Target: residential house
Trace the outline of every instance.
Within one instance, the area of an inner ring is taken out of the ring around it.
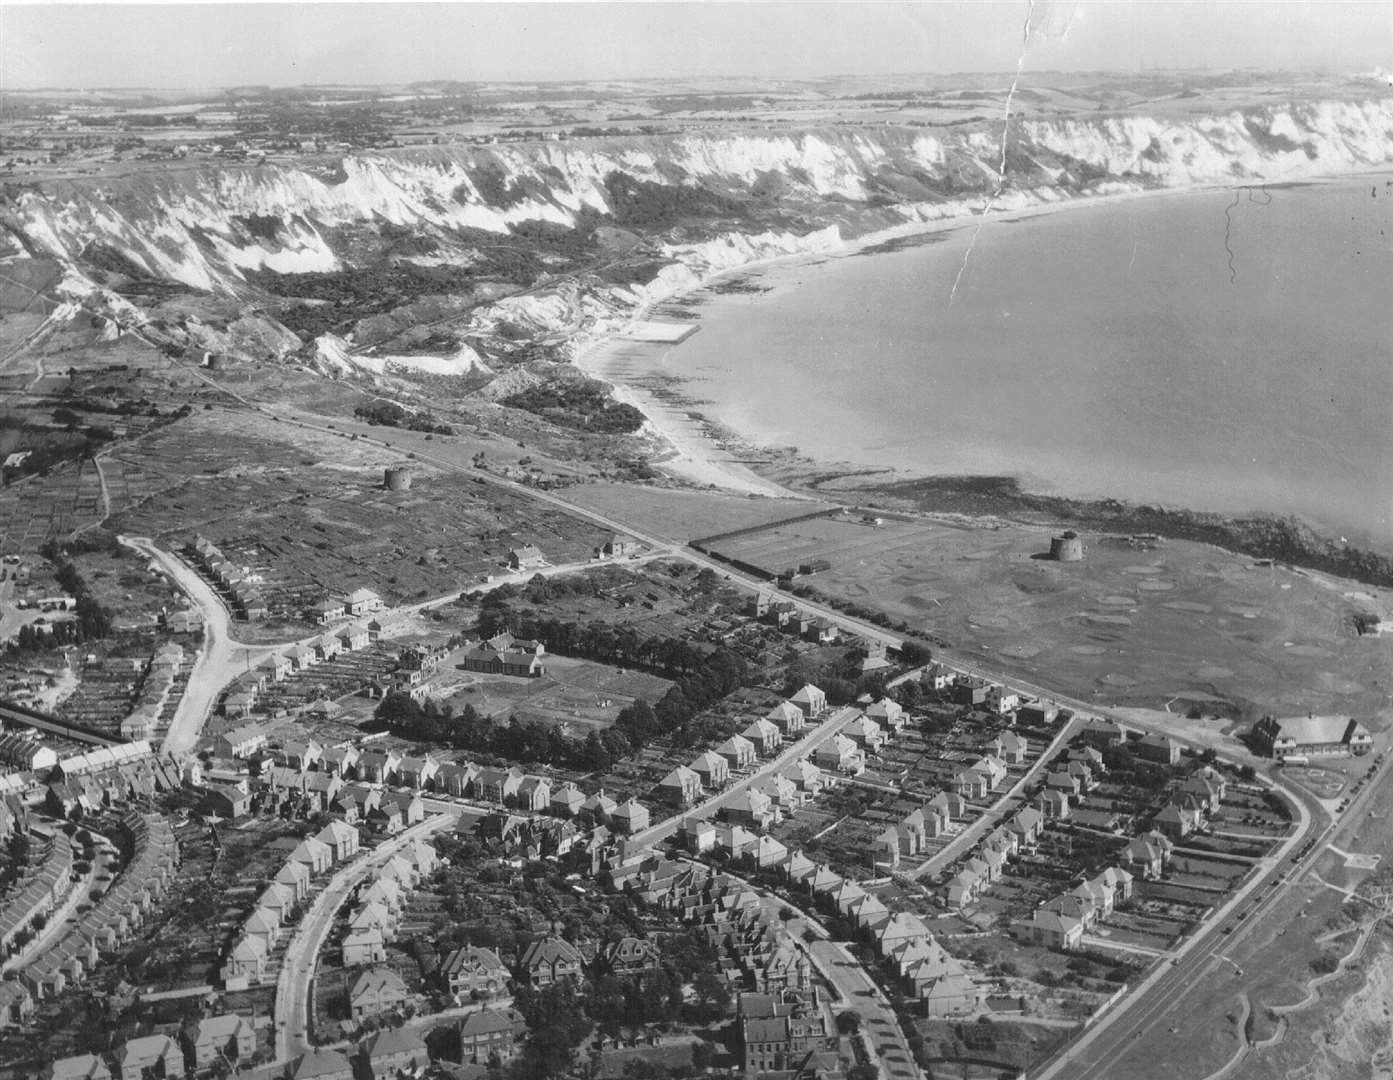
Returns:
[[[152,1035],[130,1039],[119,1046],[113,1054],[118,1080],[172,1080],[183,1077],[185,1071],[184,1054],[176,1040],[167,1035]]]
[[[397,784],[413,788],[419,791],[429,789],[441,765],[432,755],[428,754],[423,756],[408,755],[401,758],[397,770]]]
[[[1064,951],[1073,951],[1080,947],[1084,930],[1083,920],[1042,909],[1034,912],[1030,919],[1017,921],[1012,928],[1014,935],[1026,942]]]
[[[214,751],[221,756],[243,759],[248,758],[266,746],[268,740],[267,733],[257,725],[248,725],[235,728],[216,737],[214,741]]]
[[[355,770],[358,779],[379,784],[388,784],[396,782],[398,770],[403,756],[394,750],[369,750],[361,752],[355,763]]]
[[[632,836],[647,829],[649,825],[649,811],[632,797],[616,808],[612,817],[615,831],[623,835]]]
[[[1072,809],[1072,803],[1070,797],[1064,790],[1048,789],[1040,795],[1038,802],[1038,808],[1046,821],[1052,821],[1063,820],[1069,817]]]
[[[893,736],[899,734],[903,729],[907,721],[902,706],[889,697],[884,697],[865,708],[865,715],[883,728],[888,735]]]
[[[195,1069],[201,1070],[222,1062],[230,1064],[249,1061],[256,1051],[256,1032],[250,1021],[241,1015],[231,1013],[200,1018],[190,1022],[181,1031],[187,1061],[191,1061]]]
[[[1211,816],[1219,811],[1221,803],[1226,794],[1227,782],[1221,774],[1211,767],[1206,766],[1186,779],[1179,787],[1178,792],[1195,796],[1203,805],[1206,814]]]
[[[702,786],[710,790],[718,790],[728,784],[730,767],[728,761],[713,751],[706,751],[692,762],[691,769],[699,778]]]
[[[351,967],[383,963],[386,959],[385,943],[386,939],[381,928],[376,926],[370,926],[350,930],[343,940],[341,948],[341,959],[344,967]]]
[[[1028,741],[1013,731],[1006,731],[992,741],[989,745],[990,752],[1008,765],[1019,765],[1025,762],[1028,750]]]
[[[519,784],[514,803],[518,808],[540,813],[548,808],[551,795],[550,779],[542,776],[525,775]]]
[[[810,992],[788,991],[780,995],[760,994],[741,994],[739,1005],[743,1072],[749,1076],[771,1073],[797,1075],[819,1052],[829,1050],[834,1044],[835,1038],[814,994]]]
[[[658,787],[660,795],[668,802],[680,807],[692,805],[701,798],[703,791],[702,779],[694,769],[679,765],[660,781]]]
[[[869,755],[879,753],[887,738],[885,730],[878,724],[863,714],[859,714],[843,727],[842,731]]]
[[[1015,710],[1020,705],[1020,695],[1002,686],[994,684],[988,687],[983,704],[990,711],[1000,716],[1005,715]]]
[[[708,820],[687,818],[679,826],[679,840],[684,848],[698,854],[713,849],[717,842],[715,825]]]
[[[319,625],[326,626],[345,614],[345,606],[342,601],[331,599],[327,599],[318,602],[309,609],[309,613]]]
[[[112,1074],[103,1057],[91,1054],[83,1054],[69,1057],[51,1060],[37,1075],[40,1080],[112,1080]]]
[[[736,735],[731,737],[717,747],[715,752],[726,760],[731,769],[741,769],[753,766],[757,756],[754,744],[740,735]]]
[[[752,788],[746,788],[722,809],[722,815],[726,820],[761,830],[767,829],[778,820],[781,816],[767,795]]]
[[[843,733],[839,732],[832,739],[818,747],[813,756],[814,763],[819,767],[830,772],[836,772],[854,776],[859,775],[865,770],[865,753],[853,740]]]
[[[807,719],[806,713],[791,701],[783,701],[772,709],[765,717],[780,729],[787,736],[791,738],[798,736],[803,730],[806,725]]]
[[[1130,871],[1146,880],[1154,880],[1160,878],[1171,857],[1173,850],[1173,843],[1161,833],[1152,831],[1131,841],[1124,850],[1124,860]]]
[[[459,1037],[463,1060],[466,1064],[485,1065],[495,1058],[502,1063],[512,1058],[521,1031],[525,1030],[525,1024],[515,1010],[483,1009],[469,1014],[460,1022]]]
[[[356,1023],[370,1017],[378,1017],[398,1009],[406,1003],[410,996],[405,984],[395,971],[387,967],[374,967],[362,972],[354,982],[349,993],[350,1014]]]
[[[436,770],[432,780],[432,784],[436,792],[458,798],[465,797],[477,777],[477,768],[471,763],[442,762]]]
[[[472,946],[455,949],[447,955],[440,969],[440,975],[450,993],[460,1000],[476,997],[491,997],[499,995],[506,990],[510,976],[498,955],[490,949]]]
[[[585,796],[572,782],[566,781],[553,790],[550,797],[548,808],[551,813],[557,816],[568,818],[576,816],[580,811],[585,801]]]
[[[493,767],[480,768],[474,780],[474,796],[481,800],[503,805],[515,799],[526,776],[516,765],[506,770]]]
[[[1169,736],[1152,733],[1148,733],[1127,745],[1128,750],[1136,757],[1165,765],[1173,766],[1179,764],[1181,753],[1181,745]]]
[[[358,1051],[361,1073],[369,1080],[385,1080],[403,1072],[418,1076],[430,1063],[430,1057],[425,1044],[423,1029],[412,1027],[382,1029],[360,1041]]]
[[[302,863],[308,867],[312,874],[326,873],[331,867],[334,860],[333,849],[323,842],[313,837],[307,837],[291,853],[289,860]]]
[[[585,799],[581,809],[581,816],[593,824],[608,824],[617,806],[616,801],[605,795],[603,788]],[[696,794],[691,801],[700,795],[699,779],[696,783]],[[671,795],[671,789],[664,783],[659,786]],[[680,766],[673,772],[679,774],[686,768]],[[668,774],[670,779],[674,774]]]
[[[1016,711],[1016,723],[1022,725],[1033,727],[1052,727],[1058,716],[1058,711],[1056,707],[1040,701],[1029,701],[1021,704]]]
[[[1044,820],[1041,812],[1031,807],[1025,807],[1010,819],[1006,825],[1007,830],[1017,837],[1017,845],[1020,849],[1031,847],[1037,844],[1042,833]]]
[[[818,766],[803,757],[782,771],[779,775],[791,781],[799,791],[810,798],[819,795],[825,787],[830,786],[828,779]],[[835,776],[831,780],[835,783]]]
[[[372,590],[365,588],[359,588],[349,594],[345,606],[348,614],[355,617],[361,616],[381,609],[383,605],[381,598]]]
[[[533,941],[524,952],[519,964],[519,976],[534,988],[541,988],[568,978],[579,980],[583,977],[584,960],[579,950],[573,945],[559,937],[549,936]]]
[[[815,720],[821,717],[827,710],[826,695],[822,690],[811,684],[805,684],[788,700],[803,713],[805,718],[809,720]]]
[[[763,869],[780,865],[788,859],[788,850],[784,844],[772,837],[765,835],[757,838],[754,848],[751,853],[757,866]]]
[[[743,738],[756,748],[760,755],[769,756],[777,753],[782,743],[783,735],[778,725],[765,718],[760,718],[748,725],[741,734]]]
[[[534,545],[527,545],[518,548],[510,549],[508,556],[508,567],[514,571],[522,571],[539,568],[546,565],[546,558],[542,551]]]
[[[283,1080],[355,1080],[354,1068],[348,1058],[338,1051],[327,1048],[316,1048],[296,1057],[284,1072]]]
[[[341,821],[330,821],[314,838],[331,848],[334,863],[343,863],[354,857],[360,849],[360,837],[358,831]]]
[[[345,778],[355,770],[359,755],[359,751],[355,747],[351,746],[325,748],[320,755],[320,766],[321,770],[337,776]]]

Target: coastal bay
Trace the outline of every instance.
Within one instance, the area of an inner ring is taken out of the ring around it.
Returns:
[[[821,257],[779,264],[677,303],[700,316],[701,331],[676,347],[627,347],[593,370],[684,417],[691,434],[712,423],[756,447],[794,445],[818,461],[887,472],[880,479],[971,475],[1015,478],[1027,490],[1078,499],[1108,498],[1213,512],[1295,515],[1319,529],[1384,552],[1393,548],[1387,403],[1393,399],[1392,326],[1385,298],[1393,293],[1393,191],[1384,175],[1300,185],[1166,194],[1071,207],[1069,212],[948,223],[927,242],[862,257]],[[757,467],[771,455],[741,453]]]

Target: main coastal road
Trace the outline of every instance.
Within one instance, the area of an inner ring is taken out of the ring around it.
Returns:
[[[336,873],[306,912],[287,947],[277,981],[274,1010],[274,1045],[276,1061],[285,1061],[310,1049],[310,991],[320,952],[332,926],[336,913],[357,886],[410,843],[454,824],[457,815],[441,814],[426,819],[381,844],[369,853],[365,852]]]

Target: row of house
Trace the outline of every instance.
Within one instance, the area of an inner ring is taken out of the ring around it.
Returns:
[[[40,917],[45,917],[64,900],[73,887],[73,850],[70,840],[61,832],[43,840],[41,861],[20,867],[16,878],[0,897],[0,955],[9,956],[18,950],[17,938]]]
[[[269,614],[269,607],[259,587],[259,580],[247,570],[229,560],[219,548],[205,537],[198,535],[193,540],[189,549],[198,565],[230,596],[237,611],[245,618],[252,621],[263,619]]]
[[[756,618],[802,638],[820,644],[835,644],[840,636],[839,626],[829,619],[809,613],[790,600],[776,598],[772,593],[760,592],[752,602],[752,612]]]
[[[989,832],[977,845],[973,853],[943,885],[943,898],[950,907],[960,909],[976,901],[984,890],[1000,879],[1010,858],[1036,848],[1043,833],[1045,816],[1036,808],[1024,807],[1006,822]]]
[[[949,830],[952,822],[966,817],[967,805],[964,797],[955,792],[941,792],[911,812],[899,822],[888,827],[875,838],[877,862],[891,868],[898,866],[902,855],[917,856],[926,852],[929,840],[945,835]]]
[[[159,720],[185,662],[184,649],[176,643],[166,642],[157,648],[145,668],[131,713],[120,722],[120,734],[127,740],[147,739],[153,736],[159,724]]]
[[[409,894],[417,888],[421,880],[435,871],[439,861],[434,848],[421,841],[415,841],[399,853],[392,856],[371,881],[365,882],[358,887],[347,923],[347,933],[340,948],[344,967],[383,963],[386,958],[385,945],[396,936]]]
[[[357,856],[361,838],[356,830],[339,821],[332,821],[315,836],[295,842],[284,863],[263,890],[226,955],[220,975],[225,987],[230,990],[244,989],[265,980],[271,954],[286,926],[293,921],[297,909],[308,899],[314,877],[327,873],[334,865],[346,862]]]
[[[382,609],[384,605],[380,596],[371,589],[360,587],[352,592],[345,598],[327,598],[313,606],[309,611],[309,616],[321,625],[328,625],[337,619],[347,616],[355,619]]]
[[[19,979],[36,999],[63,992],[70,983],[81,982],[98,963],[101,951],[111,952],[130,939],[166,893],[176,873],[179,860],[179,848],[170,823],[159,814],[129,812],[121,818],[120,828],[129,835],[132,853],[129,863],[117,877],[115,883],[55,942],[45,948],[40,956],[21,970]]]
[[[1112,914],[1116,907],[1130,900],[1133,893],[1134,875],[1122,867],[1110,867],[1058,897],[1041,905],[1028,919],[1016,921],[1012,928],[1013,936],[1030,943],[1065,951],[1072,951],[1080,947],[1083,935]]]
[[[129,1040],[114,1050],[110,1057],[88,1054],[53,1060],[39,1075],[40,1080],[173,1080],[185,1076],[186,1070],[202,1070],[218,1065],[235,1069],[237,1063],[250,1061],[256,1051],[256,1034],[252,1022],[236,1013],[199,1018],[185,1025],[175,1037],[159,1034]]]

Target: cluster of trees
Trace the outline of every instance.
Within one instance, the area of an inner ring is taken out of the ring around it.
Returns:
[[[452,435],[456,432],[450,425],[437,423],[430,413],[412,411],[392,402],[379,401],[354,408],[354,415],[374,426],[400,427],[407,430],[446,435]]]
[[[701,187],[694,187],[641,180],[619,170],[606,175],[604,183],[613,220],[621,226],[653,229],[665,228],[691,218],[744,217],[744,207],[736,200]]]
[[[571,380],[564,383],[548,383],[535,385],[505,398],[502,403],[507,406],[530,412],[563,427],[603,434],[629,434],[638,430],[644,422],[643,414],[635,407],[626,403],[614,402],[601,384],[590,381]]]

